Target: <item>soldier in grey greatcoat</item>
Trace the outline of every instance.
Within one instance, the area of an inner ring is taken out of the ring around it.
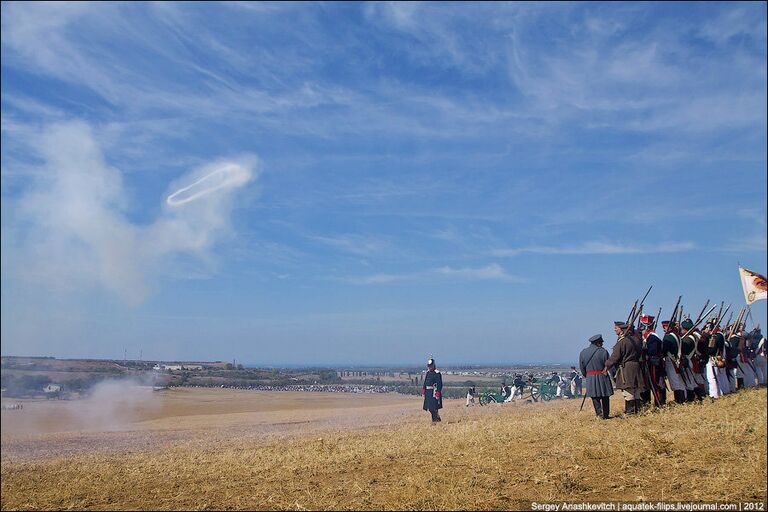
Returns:
[[[615,366],[619,366],[616,376],[616,387],[622,390],[625,401],[625,414],[633,414],[639,412],[641,393],[647,389],[640,363],[642,348],[631,335],[623,335],[628,326],[623,322],[615,322],[615,331],[619,338],[617,343],[614,347],[611,355],[606,362],[605,367],[606,372]]]
[[[586,378],[586,396],[592,398],[593,405],[598,418],[608,419],[610,410],[609,403],[610,397],[613,393],[613,389],[609,376],[603,371],[607,360],[609,356],[607,350],[603,348],[603,337],[599,334],[589,338],[590,346],[581,351],[579,359],[579,363],[581,372]]]

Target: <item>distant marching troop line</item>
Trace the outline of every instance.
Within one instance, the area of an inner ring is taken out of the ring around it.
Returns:
[[[663,336],[656,334],[658,317],[642,313],[644,298],[639,307],[637,300],[627,320],[614,322],[614,331],[619,338],[610,355],[603,345],[604,341],[601,334],[589,338],[590,345],[580,353],[580,370],[586,377],[587,397],[591,397],[597,417],[605,419],[609,417],[609,398],[617,387],[621,391],[625,401],[625,414],[636,414],[643,405],[661,407],[667,403],[667,389],[671,390],[676,403],[699,401],[708,396],[715,399],[739,389],[765,385],[768,373],[766,369],[766,340],[758,325],[750,331],[746,331],[746,320],[749,314],[748,306],[743,307],[732,323],[733,312],[723,328],[721,323],[730,308],[721,303],[717,315],[711,316],[717,305],[707,310],[709,300],[694,321],[690,316],[683,316],[679,298],[670,319],[661,322]]]

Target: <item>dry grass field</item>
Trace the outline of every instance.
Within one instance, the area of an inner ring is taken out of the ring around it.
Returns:
[[[147,418],[140,415],[113,432],[49,432],[32,435],[5,434],[8,412],[3,413],[2,509],[504,509],[529,508],[532,501],[568,500],[573,501],[627,500],[766,501],[766,389],[759,389],[728,396],[716,402],[677,406],[627,419],[597,420],[591,411],[578,412],[579,400],[467,408],[459,400],[446,403],[441,424],[431,425],[417,398],[391,395],[318,395],[274,394],[272,410],[260,411],[260,393],[217,390],[177,390],[189,394],[162,398],[177,404]],[[217,410],[195,409],[200,398],[215,401]],[[281,428],[286,421],[305,421],[288,430]],[[615,415],[621,410],[618,398],[614,403]],[[60,444],[71,446],[67,451],[56,451]]]

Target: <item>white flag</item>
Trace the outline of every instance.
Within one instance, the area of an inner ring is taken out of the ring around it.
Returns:
[[[739,266],[739,271],[745,297],[746,303],[751,304],[756,301],[768,298],[768,283],[765,276],[762,275]]]

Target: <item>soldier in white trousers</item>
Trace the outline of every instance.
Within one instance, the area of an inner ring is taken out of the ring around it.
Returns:
[[[665,361],[665,370],[669,385],[674,394],[675,403],[684,403],[686,400],[686,386],[679,372],[677,362],[679,339],[675,331],[675,326],[669,326],[670,321],[662,321],[662,327],[665,333],[662,344],[662,349]]]
[[[706,365],[706,375],[708,382],[708,395],[713,398],[718,398],[723,395],[730,393],[731,391],[725,367],[725,340],[719,326],[710,324],[706,328],[705,332],[709,334],[708,347],[708,361]]]

